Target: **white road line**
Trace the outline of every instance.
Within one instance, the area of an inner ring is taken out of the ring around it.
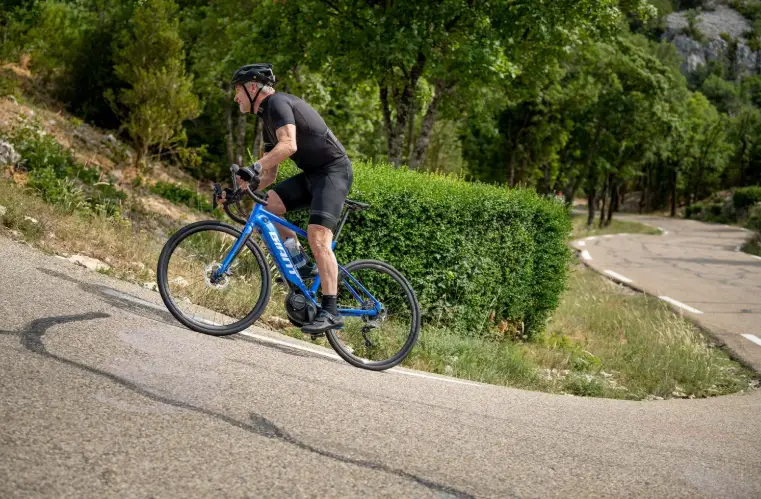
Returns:
[[[663,228],[659,226],[658,225],[658,229],[662,232],[664,236],[669,234],[670,233]]]
[[[674,299],[667,296],[659,296],[659,298],[665,301],[683,309],[696,314],[703,314],[703,312],[699,310],[682,303]]]
[[[257,334],[244,331],[239,334],[257,339],[261,341],[279,345],[304,351],[329,358],[342,361],[342,359],[337,355],[329,352],[325,352],[311,348]],[[392,368],[387,371],[398,374],[415,377],[419,377],[457,384],[462,384],[472,386],[482,386],[476,383],[454,379],[450,379],[431,375]]]
[[[603,237],[607,239],[612,238],[615,236],[613,235],[604,235]]]
[[[586,260],[590,261],[592,258],[588,250],[584,250],[582,253],[582,257]]]
[[[339,360],[343,360],[337,355],[329,352],[325,352],[307,347],[306,347],[289,342],[280,340],[257,334],[244,331],[239,334],[266,342],[300,350],[305,351],[329,358]]]
[[[304,351],[336,360],[343,361],[338,355],[284,341],[253,333],[244,331],[239,334],[266,342]],[[471,382],[434,376],[422,373],[401,370],[394,368],[387,371],[408,376],[425,378],[457,384],[462,384],[472,386],[482,386],[479,384]],[[104,293],[140,304],[147,307],[162,311],[167,311],[166,308],[130,295],[114,290],[104,290]],[[197,321],[216,326],[222,325],[199,317]]]
[[[472,386],[483,386],[476,383],[465,381],[453,379],[444,378],[425,374],[421,373],[399,370],[393,368],[388,371],[398,374],[406,375],[414,377],[418,377],[437,380],[458,384],[462,384]]]
[[[758,337],[752,334],[742,334],[743,337],[756,344],[760,346],[761,346],[761,338]]]
[[[583,247],[587,244],[583,241],[579,241],[577,244],[582,247]]]
[[[590,241],[597,239],[597,236],[592,236],[585,238],[585,240]]]
[[[626,277],[611,270],[605,270],[605,273],[620,281],[626,283],[630,283],[634,281]]]
[[[154,309],[165,312],[169,312],[164,306],[160,306],[151,302],[117,291],[116,290],[106,289],[102,293],[109,295],[132,302],[137,303],[146,307]]]

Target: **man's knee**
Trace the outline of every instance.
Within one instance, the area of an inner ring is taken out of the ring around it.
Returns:
[[[271,213],[275,215],[281,216],[286,213],[286,208],[280,197],[273,189],[268,192],[268,203],[266,209]]]
[[[332,240],[333,234],[331,230],[323,226],[315,224],[309,224],[307,231],[309,243],[313,253],[328,254],[332,253]]]

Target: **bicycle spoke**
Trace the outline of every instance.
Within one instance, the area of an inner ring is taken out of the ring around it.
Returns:
[[[255,309],[263,311],[269,295],[269,281],[261,278],[269,273],[261,264],[263,258],[258,258],[249,245],[244,245],[223,274],[217,277],[213,275],[236,244],[238,237],[221,228],[214,226],[192,232],[180,241],[166,263],[166,282],[161,283],[175,306],[177,314],[204,329],[239,323]]]

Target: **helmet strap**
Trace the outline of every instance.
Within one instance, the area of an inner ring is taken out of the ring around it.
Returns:
[[[243,87],[246,95],[250,102],[250,112],[254,113],[254,103],[257,98],[263,87],[259,87],[256,93],[253,98],[250,95],[248,91],[245,83],[244,82]]]

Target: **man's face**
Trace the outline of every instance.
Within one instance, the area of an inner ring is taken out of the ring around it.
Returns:
[[[234,101],[239,105],[239,109],[241,113],[248,113],[252,110],[250,108],[251,104],[248,98],[244,89],[243,85],[239,84],[235,84],[235,89],[236,91]]]

